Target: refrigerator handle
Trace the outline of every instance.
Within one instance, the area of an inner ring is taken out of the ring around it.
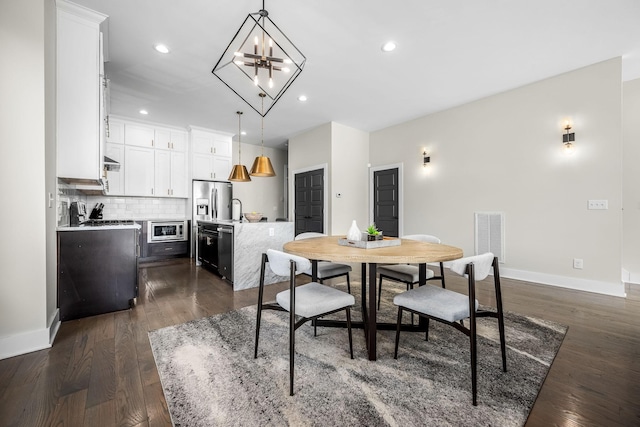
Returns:
[[[212,219],[217,219],[218,217],[218,201],[217,188],[213,188],[211,191],[211,201],[212,209],[211,216],[212,214]]]

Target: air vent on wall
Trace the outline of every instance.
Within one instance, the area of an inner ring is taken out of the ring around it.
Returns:
[[[504,239],[504,214],[500,212],[475,212],[475,253],[480,254],[488,252],[492,252],[499,260],[502,264],[505,262]]]

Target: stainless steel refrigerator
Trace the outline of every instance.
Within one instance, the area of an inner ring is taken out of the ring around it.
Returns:
[[[197,221],[202,221],[231,220],[233,191],[232,183],[224,181],[214,181],[192,180],[192,233],[191,237],[192,247],[192,252],[197,261]]]

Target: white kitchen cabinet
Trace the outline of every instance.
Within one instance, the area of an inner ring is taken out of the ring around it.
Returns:
[[[230,157],[215,156],[207,154],[194,153],[193,156],[192,171],[193,179],[216,180],[227,180],[231,171],[232,165],[232,161]]]
[[[155,195],[158,197],[187,197],[187,177],[186,156],[184,152],[165,150],[155,150]]]
[[[134,123],[125,123],[125,144],[130,145],[150,148],[154,148],[155,131],[153,127]]]
[[[106,139],[107,143],[124,144],[125,136],[125,130],[124,132],[125,124],[123,121],[117,119],[113,119],[109,117],[108,124]]]
[[[102,174],[101,117],[100,107],[102,91],[100,71],[101,54],[99,25],[107,16],[62,0],[58,0],[56,4],[57,10],[56,64],[56,130],[57,152],[57,173],[58,177],[94,180],[99,180]]]
[[[180,197],[185,198],[189,197],[188,190],[189,185],[188,178],[188,173],[187,156],[185,152],[171,152],[171,193],[172,197]]]
[[[109,195],[125,195],[124,165],[125,149],[124,144],[107,142],[105,150],[105,155],[119,163],[120,163],[120,168],[116,171],[107,171],[108,188],[106,192]]]
[[[232,148],[231,135],[222,134],[191,128],[191,134],[192,156],[192,178],[209,180],[213,179],[220,180],[227,180],[229,176],[232,166],[232,161],[231,152]]]
[[[125,179],[125,195],[130,196],[154,196],[155,191],[154,188],[155,183],[154,164],[154,156],[155,150],[151,148],[141,147],[129,145],[125,145],[125,159],[124,163]]]
[[[157,128],[155,130],[155,147],[159,149],[165,149],[186,152],[187,144],[187,132],[170,129]]]

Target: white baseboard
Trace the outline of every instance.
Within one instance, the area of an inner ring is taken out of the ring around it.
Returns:
[[[553,286],[613,296],[626,298],[625,283],[614,283],[554,275],[543,273],[532,272],[500,267],[500,274],[502,277]]]
[[[40,350],[50,348],[57,333],[60,327],[59,312],[57,309],[53,316],[49,327],[15,335],[4,337],[0,337],[0,360]]]

